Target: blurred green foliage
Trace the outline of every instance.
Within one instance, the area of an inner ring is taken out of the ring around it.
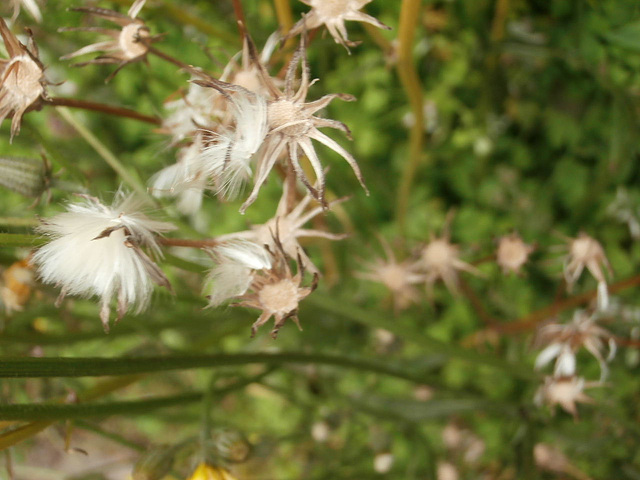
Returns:
[[[623,0],[424,0],[412,55],[423,86],[426,144],[411,191],[406,233],[399,230],[396,213],[399,180],[407,164],[409,129],[414,118],[395,68],[394,44],[402,2],[376,0],[366,10],[393,28],[377,43],[361,24],[347,23],[352,39],[363,42],[348,53],[321,30],[314,35],[308,54],[315,83],[308,98],[339,91],[357,96],[358,103],[332,102],[325,115],[347,123],[354,135],[352,145],[335,136],[358,160],[372,195],[366,198],[347,164],[326,148],[318,151],[330,168],[327,187],[337,196],[353,195],[342,213],[321,219],[335,232],[348,231],[351,238],[336,244],[310,243],[307,250],[325,273],[320,290],[301,307],[302,333],[288,323],[275,343],[263,331],[251,340],[248,333],[256,312],[230,308],[206,309],[200,293],[202,276],[166,262],[163,267],[176,289],[175,297],[159,291],[149,312],[127,317],[106,336],[101,330],[94,301],[69,299],[60,310],[53,308],[56,290],[39,286],[26,310],[6,319],[0,339],[4,356],[105,357],[274,351],[296,351],[376,358],[424,377],[424,386],[363,371],[320,365],[279,365],[251,385],[216,396],[213,392],[262,372],[256,365],[152,374],[99,400],[104,403],[189,392],[203,394],[178,407],[112,417],[99,426],[91,418],[85,426],[120,443],[131,442],[146,449],[209,437],[209,428],[242,432],[253,446],[249,461],[233,466],[238,478],[287,479],[432,479],[441,461],[452,462],[463,479],[516,479],[581,478],[579,474],[535,468],[533,446],[543,441],[565,453],[574,467],[595,479],[640,479],[640,432],[636,405],[640,398],[638,342],[618,352],[605,385],[588,393],[596,403],[581,406],[579,419],[532,405],[539,381],[533,371],[532,329],[492,335],[474,302],[437,285],[433,302],[424,301],[395,316],[384,287],[354,278],[367,259],[381,254],[379,235],[388,239],[402,258],[442,231],[448,211],[456,210],[450,233],[466,262],[489,258],[499,236],[515,231],[538,248],[522,276],[504,276],[492,261],[479,262],[483,277],[463,276],[487,315],[499,324],[514,322],[569,295],[561,290],[562,252],[551,248],[584,231],[602,243],[618,281],[635,275],[640,264],[640,246],[609,208],[621,191],[627,194],[634,216],[640,215],[639,117],[640,113],[640,2]],[[146,114],[163,115],[163,101],[187,86],[188,75],[156,58],[128,66],[106,85],[112,66],[71,67],[57,58],[95,40],[92,33],[57,33],[58,27],[82,25],[83,17],[66,9],[78,4],[70,0],[48,0],[42,25],[34,25],[24,12],[12,29],[32,28],[51,82],[64,82],[50,89],[58,94],[129,107]],[[26,115],[21,134],[9,145],[9,122],[1,124],[0,156],[49,157],[55,179],[69,188],[52,188],[52,202],[27,209],[32,200],[6,189],[1,192],[2,217],[30,218],[58,213],[74,189],[109,199],[122,179],[49,107]],[[231,2],[149,0],[141,15],[154,33],[166,34],[157,47],[187,63],[218,73],[241,46]],[[132,175],[144,184],[153,173],[175,161],[175,149],[148,124],[77,110],[72,114],[109,148]],[[224,204],[209,196],[195,221],[179,217],[168,200],[157,212],[180,224],[183,235],[208,237],[245,229],[272,216],[282,188],[273,177],[244,217],[237,213],[241,201]],[[81,392],[97,382],[91,378],[2,379],[2,403],[32,403],[64,397],[69,390]],[[471,463],[443,443],[442,430],[450,421],[471,430],[485,443],[485,453]],[[249,31],[260,46],[279,25],[271,0],[243,1]],[[637,287],[615,294],[621,313],[606,325],[619,339],[638,338]],[[15,470],[48,466],[33,459],[39,436],[12,449]],[[197,452],[176,460],[173,475],[186,476],[195,459],[217,450],[203,439]],[[592,357],[579,355],[579,372],[587,378],[599,378],[598,364]],[[374,457],[391,451],[396,459],[388,473],[374,473]],[[26,253],[9,246],[0,252],[4,268]],[[593,290],[596,281],[584,275],[574,293]],[[129,2],[101,1],[99,6],[125,11]],[[208,262],[205,254],[176,252],[191,261]],[[295,19],[309,8],[290,0]],[[5,225],[2,232],[26,233],[25,227]],[[277,53],[273,73],[283,66],[283,54]],[[63,449],[61,426],[53,444]],[[381,329],[394,333],[390,342]],[[569,309],[558,318],[572,318]]]

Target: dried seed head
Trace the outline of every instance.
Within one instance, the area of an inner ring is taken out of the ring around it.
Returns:
[[[323,212],[323,208],[318,206],[311,207],[312,198],[310,194],[306,195],[302,200],[289,211],[287,206],[290,196],[289,184],[285,182],[283,192],[274,217],[262,224],[252,226],[251,230],[233,233],[219,237],[222,241],[237,239],[246,239],[261,245],[266,245],[272,250],[277,250],[277,246],[273,238],[277,238],[287,255],[292,258],[299,257],[303,267],[312,273],[319,273],[318,269],[305,252],[300,243],[300,239],[307,238],[321,238],[331,240],[341,240],[345,238],[345,234],[336,234],[322,230],[303,228],[306,224]],[[341,198],[329,203],[329,206],[343,202],[347,198]]]
[[[111,299],[117,298],[119,319],[125,314],[131,304],[137,305],[137,312],[145,308],[150,299],[154,283],[170,289],[170,283],[161,270],[141,248],[145,247],[158,256],[162,255],[155,236],[175,228],[170,224],[153,220],[141,213],[142,202],[119,191],[112,206],[103,205],[98,199],[81,195],[82,201],[68,206],[67,211],[44,221],[38,229],[41,233],[50,237],[51,241],[37,250],[32,261],[37,265],[39,275],[43,281],[61,287],[61,299],[67,294],[86,296],[96,295],[101,299],[100,318],[108,331]]]
[[[392,296],[394,309],[396,313],[406,308],[411,304],[419,301],[420,295],[418,289],[414,286],[425,281],[425,274],[419,273],[419,269],[416,263],[408,260],[402,262],[398,262],[394,253],[390,246],[385,240],[381,238],[381,242],[385,254],[385,258],[378,258],[367,264],[367,270],[364,272],[358,272],[355,276],[362,279],[378,282],[383,284],[390,292]]]
[[[574,313],[572,321],[567,324],[550,323],[540,328],[537,335],[536,344],[546,346],[538,355],[535,365],[536,369],[542,368],[554,359],[556,359],[554,371],[554,376],[559,377],[571,376],[575,374],[576,354],[580,348],[584,348],[598,360],[601,370],[601,382],[606,377],[608,370],[606,364],[614,358],[616,351],[616,343],[612,334],[607,330],[597,324],[596,317],[583,310],[579,310]]]
[[[83,47],[72,53],[65,55],[60,59],[68,59],[94,52],[103,52],[105,53],[92,60],[75,64],[75,66],[84,66],[90,64],[114,64],[118,65],[117,69],[106,79],[109,80],[118,73],[121,68],[130,63],[143,60],[149,52],[151,43],[158,40],[159,36],[152,36],[149,29],[142,20],[136,18],[147,0],[135,0],[126,16],[116,11],[101,8],[89,7],[78,7],[71,10],[106,19],[118,25],[120,29],[115,29],[92,27],[63,28],[59,31],[88,31],[97,32],[109,37],[113,40],[99,42]]]
[[[390,29],[390,28],[375,18],[360,11],[364,6],[373,0],[300,0],[304,3],[312,7],[312,10],[297,23],[292,28],[285,38],[286,39],[301,33],[308,29],[314,29],[324,24],[336,43],[342,44],[346,48],[357,45],[356,42],[349,41],[347,31],[345,25],[345,21],[356,21],[368,23],[379,28]]]
[[[587,382],[581,377],[572,376],[559,378],[551,377],[545,377],[544,383],[537,392],[535,400],[538,404],[546,404],[553,408],[558,404],[564,410],[577,418],[577,407],[576,403],[594,403],[593,399],[586,395],[583,391],[584,389],[600,385],[594,382]]]
[[[525,243],[517,233],[501,237],[499,241],[496,257],[498,265],[502,268],[504,275],[510,272],[515,273],[520,273],[521,268],[528,260],[529,255],[534,251],[534,247]]]
[[[330,94],[312,102],[305,102],[310,85],[309,68],[306,56],[306,46],[304,37],[288,66],[283,91],[268,73],[257,56],[255,48],[247,34],[251,59],[258,70],[262,81],[267,88],[271,99],[267,107],[268,131],[264,144],[259,152],[258,165],[254,178],[254,188],[242,207],[241,213],[256,200],[260,189],[283,152],[287,149],[289,164],[298,178],[307,188],[313,197],[326,207],[327,205],[324,195],[325,179],[324,169],[316,153],[312,140],[319,142],[336,152],[348,162],[365,190],[362,176],[358,165],[353,156],[334,140],[322,133],[319,128],[328,127],[341,130],[350,135],[349,129],[341,122],[314,116],[315,113],[328,105],[336,98],[348,101],[354,101],[353,96],[341,94]],[[316,181],[312,182],[303,171],[300,161],[301,155],[306,155],[315,173]],[[300,66],[302,71],[299,86],[295,89],[297,83],[296,74]]]
[[[275,320],[275,324],[270,335],[275,339],[279,330],[289,317],[301,328],[297,316],[299,302],[308,296],[317,287],[318,275],[314,273],[312,283],[309,287],[302,287],[305,270],[298,259],[297,274],[293,274],[289,263],[291,259],[284,251],[280,240],[274,239],[277,249],[270,252],[272,257],[272,269],[256,272],[249,288],[249,292],[239,297],[240,302],[235,306],[243,306],[262,310],[262,314],[252,326],[252,337],[260,326],[264,324],[273,316]]]
[[[596,280],[603,283],[606,281],[602,269],[602,265],[612,274],[610,265],[606,257],[603,249],[600,243],[582,231],[577,238],[568,240],[569,253],[565,261],[564,275],[570,289],[580,276],[585,266]]]
[[[30,109],[38,108],[41,100],[46,98],[46,86],[47,82],[44,76],[44,68],[38,59],[37,48],[33,44],[32,51],[23,45],[9,30],[4,20],[0,17],[0,34],[3,39],[9,58],[0,60],[0,124],[7,117],[12,116],[11,139],[19,133],[22,117]]]
[[[451,243],[447,231],[443,236],[439,238],[432,237],[431,241],[422,249],[421,256],[416,264],[420,272],[424,272],[426,281],[428,293],[431,295],[432,289],[436,281],[442,280],[451,293],[458,293],[458,271],[464,271],[475,274],[480,274],[477,269],[459,258],[459,246]]]

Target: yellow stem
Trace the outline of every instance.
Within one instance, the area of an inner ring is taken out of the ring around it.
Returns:
[[[283,34],[287,33],[291,28],[293,24],[293,16],[290,4],[290,0],[274,0],[275,7],[278,20],[280,26],[281,26]]]
[[[412,54],[415,33],[421,9],[421,0],[403,0],[399,25],[397,70],[402,84],[411,105],[414,121],[410,134],[410,141],[409,158],[404,167],[397,195],[396,216],[401,234],[406,231],[406,219],[411,190],[416,171],[422,157],[424,121],[423,114],[423,94],[420,79],[413,63]]]

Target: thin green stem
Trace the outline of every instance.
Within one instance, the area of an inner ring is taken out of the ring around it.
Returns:
[[[401,82],[410,102],[414,118],[414,122],[410,134],[410,141],[409,158],[405,164],[397,194],[396,214],[401,234],[406,231],[406,221],[411,190],[416,172],[422,156],[424,123],[422,86],[412,58],[412,51],[417,24],[420,18],[421,0],[403,0],[401,9],[398,39],[398,54],[397,69]]]
[[[0,226],[13,227],[33,227],[39,224],[38,220],[35,218],[30,218],[8,217],[0,217]]]
[[[220,367],[249,364],[277,365],[282,364],[316,364],[338,366],[371,372],[420,383],[426,380],[424,376],[410,371],[403,365],[393,365],[388,362],[382,362],[359,357],[328,354],[311,354],[295,352],[285,352],[272,354],[263,353],[247,354],[182,355],[168,356],[127,358],[100,358],[96,357],[70,358],[4,357],[0,363],[0,378],[86,377],[139,374],[177,370]]]
[[[128,184],[135,192],[145,198],[150,198],[144,185],[131,174],[111,151],[90,131],[79,122],[76,119],[67,107],[55,107],[56,110],[64,120],[72,126],[85,141],[91,145],[94,149],[116,173],[120,176],[124,183]]]
[[[94,111],[107,114],[136,120],[155,125],[161,125],[163,121],[159,118],[154,116],[145,115],[133,110],[122,107],[109,105],[96,102],[87,101],[79,99],[71,98],[54,97],[47,100],[45,105],[58,106]]]

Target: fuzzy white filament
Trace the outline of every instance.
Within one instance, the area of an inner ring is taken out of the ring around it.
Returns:
[[[118,318],[122,317],[130,305],[135,305],[137,314],[148,304],[153,288],[153,282],[169,288],[168,280],[157,266],[139,247],[145,246],[158,256],[161,254],[155,235],[173,229],[171,224],[155,221],[140,213],[141,203],[133,197],[118,193],[112,206],[106,206],[93,197],[82,197],[81,201],[67,206],[67,211],[44,221],[38,228],[39,232],[51,238],[50,242],[39,249],[32,259],[37,266],[39,275],[44,282],[54,284],[62,289],[61,296],[69,294],[87,297],[96,295],[102,300],[100,316],[106,330],[108,327],[111,300],[116,296],[118,304]]]
[[[217,266],[211,270],[207,278],[208,297],[210,306],[217,306],[231,298],[244,294],[250,286],[254,271],[267,269],[271,268],[271,259],[267,250],[258,244],[244,240],[234,240],[216,247],[213,252],[218,262]]]

